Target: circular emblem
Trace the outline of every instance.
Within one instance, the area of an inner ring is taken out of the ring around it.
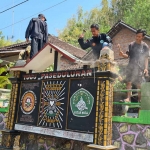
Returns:
[[[27,93],[26,91],[22,97],[21,102],[21,108],[23,112],[23,113],[28,114],[32,113],[35,107],[36,101],[36,96],[33,91],[27,91]]]
[[[105,42],[102,40],[100,40],[100,43],[103,44]]]

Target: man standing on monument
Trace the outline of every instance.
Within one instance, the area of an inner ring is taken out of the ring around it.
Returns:
[[[82,49],[86,49],[90,47],[92,48],[95,61],[97,58],[98,60],[100,56],[100,52],[104,46],[111,46],[111,41],[110,37],[103,33],[100,34],[99,27],[99,25],[97,24],[93,24],[90,26],[92,35],[93,35],[91,39],[90,39],[85,42],[84,41],[84,36],[85,35],[81,34],[78,40],[79,43]]]
[[[132,85],[132,84],[136,85],[139,90],[141,88],[141,84],[143,81],[143,79],[144,75],[148,75],[148,63],[149,49],[148,45],[144,42],[143,41],[144,38],[146,34],[146,31],[141,29],[138,29],[136,33],[136,37],[135,41],[129,44],[129,49],[126,53],[126,54],[121,51],[121,48],[119,43],[118,45],[120,57],[121,56],[125,58],[129,58],[129,62],[126,69],[126,85],[127,89],[131,89]],[[123,100],[123,102],[130,102],[131,100],[131,92],[128,92],[127,95],[127,99]],[[141,99],[141,94],[142,93],[138,92],[138,99],[139,103]]]
[[[43,14],[39,14],[38,17],[39,18],[32,18],[30,21],[25,34],[26,42],[29,42],[29,36],[31,39],[31,46],[30,59],[36,55],[43,47],[46,42],[47,44],[48,38],[48,32],[46,20],[45,16]]]

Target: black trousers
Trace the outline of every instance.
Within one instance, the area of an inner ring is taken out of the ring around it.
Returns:
[[[32,38],[31,41],[31,47],[30,56],[30,60],[32,58],[43,48],[44,44],[43,40],[42,39]]]

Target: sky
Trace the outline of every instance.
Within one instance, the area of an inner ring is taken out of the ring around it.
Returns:
[[[0,25],[0,29],[7,40],[8,37],[10,40],[13,35],[14,37],[11,41],[15,41],[19,39],[23,41],[25,41],[25,32],[29,22],[31,19],[37,17],[39,13],[43,13],[46,17],[48,26],[48,30],[49,34],[51,34],[57,36],[57,32],[58,30],[62,30],[67,24],[68,19],[69,19],[74,15],[76,15],[77,11],[80,6],[82,7],[84,11],[88,11],[95,7],[100,7],[101,1],[101,0],[50,0],[27,0],[29,1],[23,0],[7,0],[7,1],[1,0],[0,11],[0,16],[1,20]],[[23,3],[22,4],[7,11],[4,11],[20,3],[21,3]],[[21,2],[27,1],[24,3]]]

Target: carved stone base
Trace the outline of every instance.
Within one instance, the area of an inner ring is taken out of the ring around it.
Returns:
[[[20,132],[14,131],[2,131],[2,140],[1,147],[6,149],[13,149],[14,141],[15,141],[15,137],[18,135],[20,135]],[[0,149],[1,150],[1,148]]]
[[[105,150],[116,150],[118,148],[116,147],[111,145],[109,146],[103,146],[92,144],[91,144],[87,146],[91,149]]]

